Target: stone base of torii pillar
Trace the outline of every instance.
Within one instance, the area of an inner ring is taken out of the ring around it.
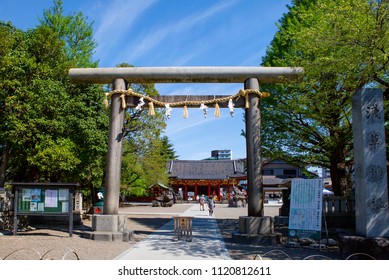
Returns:
[[[232,239],[236,242],[242,243],[246,243],[260,245],[273,245],[281,243],[282,233],[274,233],[274,221],[272,217],[268,216],[261,217],[251,216],[239,216],[239,231],[232,232]]]
[[[92,231],[87,231],[83,232],[83,237],[94,240],[103,241],[122,241],[127,242],[134,239],[134,231],[127,229],[127,215],[109,215],[105,214],[103,215],[92,215]]]

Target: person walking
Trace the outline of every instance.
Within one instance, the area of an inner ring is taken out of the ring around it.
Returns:
[[[209,212],[209,216],[212,216],[214,211],[215,205],[215,201],[212,195],[210,195],[208,199],[208,206]]]
[[[203,194],[199,199],[200,209],[200,211],[204,211],[205,209],[204,208],[205,202],[205,198]]]

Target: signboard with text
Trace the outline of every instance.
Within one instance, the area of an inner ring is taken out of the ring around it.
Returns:
[[[31,187],[20,187],[18,194],[18,210],[19,214],[36,214],[44,212],[49,213],[63,214],[67,215],[69,210],[69,189],[67,188],[55,187],[45,188],[38,186]]]
[[[66,183],[24,183],[12,183],[14,196],[14,234],[17,234],[18,230],[18,216],[20,215],[57,216],[67,216],[69,221],[69,235],[72,236],[73,224],[73,198],[74,188],[79,186],[78,184]]]
[[[306,237],[304,238],[320,239],[321,233],[322,209],[323,179],[302,179],[300,180],[293,180],[291,188],[290,205],[289,222],[288,233],[289,237],[301,238]]]

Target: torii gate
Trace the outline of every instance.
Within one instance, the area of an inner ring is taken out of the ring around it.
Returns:
[[[121,168],[122,146],[122,137],[126,107],[136,107],[134,97],[126,96],[124,103],[121,92],[127,91],[127,83],[242,83],[247,94],[245,103],[243,97],[235,103],[235,108],[245,108],[247,169],[248,201],[248,217],[264,217],[264,206],[262,180],[261,151],[261,129],[260,98],[258,94],[261,84],[287,82],[295,80],[303,73],[303,68],[277,67],[130,67],[128,68],[78,68],[70,69],[69,73],[70,81],[74,83],[89,83],[104,84],[113,83],[113,90],[111,99],[110,123],[108,149],[108,157],[105,184],[104,215],[118,216]],[[186,100],[190,101],[209,100],[215,99],[215,95],[210,96],[159,96],[153,98],[164,103],[172,103]],[[218,104],[222,108],[227,108],[227,102],[222,102]],[[98,226],[92,227],[96,230],[105,230]],[[156,103],[155,107],[162,107]],[[222,98],[227,96],[216,96]]]

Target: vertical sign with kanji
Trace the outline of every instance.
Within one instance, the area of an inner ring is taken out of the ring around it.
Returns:
[[[302,238],[302,237],[316,239],[320,239],[321,233],[322,206],[323,184],[323,179],[301,179],[301,180],[292,180],[290,203],[290,209],[288,233],[289,237]]]
[[[385,131],[384,106],[384,100],[382,90],[378,89],[370,89],[366,88],[358,91],[354,94],[352,101],[353,107],[352,117],[353,125],[354,178],[355,186],[355,211],[356,233],[361,236],[368,237],[389,237],[389,210],[387,172],[386,146]]]

